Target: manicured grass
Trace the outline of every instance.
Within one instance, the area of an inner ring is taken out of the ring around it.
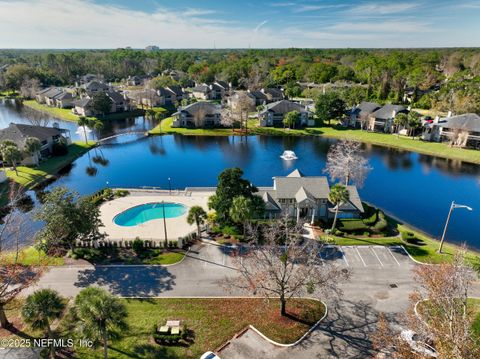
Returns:
[[[439,245],[439,241],[431,238],[419,232],[414,230],[403,224],[397,224],[397,229],[400,233],[405,232],[410,232],[414,234],[416,238],[421,240],[421,244],[412,244],[404,242],[400,236],[377,238],[379,237],[365,237],[355,238],[347,236],[343,237],[333,236],[328,236],[335,244],[348,246],[353,245],[382,245],[389,246],[402,245],[415,260],[425,263],[431,263],[436,264],[452,260],[454,252],[460,248],[454,244],[445,243],[443,249],[442,255],[437,252]],[[467,254],[467,260],[474,262],[478,262],[480,254],[470,249]]]
[[[322,303],[313,300],[295,299],[290,301],[287,305],[287,312],[299,320],[280,316],[278,299],[267,302],[263,299],[232,298],[218,299],[183,298],[179,299],[163,298],[161,299],[122,299],[127,308],[129,329],[123,333],[121,340],[110,344],[109,353],[109,358],[199,358],[202,353],[209,350],[215,350],[232,338],[237,333],[250,324],[254,326],[268,337],[276,341],[287,343],[293,342],[299,338],[317,321],[323,316],[325,309]],[[160,346],[152,341],[152,332],[154,325],[163,324],[168,320],[179,320],[187,325],[188,329],[193,331],[195,341],[189,346]],[[81,358],[103,358],[101,349],[94,350],[83,348],[76,348],[76,355]]]
[[[56,266],[60,266],[64,264],[64,259],[61,257],[53,257],[49,256],[42,251],[37,250],[35,247],[31,246],[25,248],[20,251],[18,258],[18,263],[25,265],[41,265]],[[15,253],[7,253],[2,259],[8,262],[13,261],[15,257]]]
[[[71,109],[65,109],[47,106],[48,105],[41,104],[34,100],[25,100],[22,105],[44,113],[51,115],[56,118],[68,121],[74,122],[78,122],[79,116],[72,113]]]
[[[185,254],[184,252],[173,252],[170,251],[166,252],[161,252],[149,258],[146,258],[142,260],[143,265],[144,264],[153,265],[167,265],[176,263],[180,261],[184,258]]]
[[[46,113],[56,118],[72,122],[78,122],[79,116],[72,113],[71,109],[65,109],[53,107],[48,106],[44,104],[41,104],[34,100],[25,100],[22,104],[28,107],[41,112]],[[143,115],[144,111],[140,109],[135,109],[137,110],[126,112],[114,113],[106,115],[102,117],[86,117],[93,120],[96,119],[100,120],[105,121],[135,117]]]
[[[189,135],[196,136],[194,135],[215,136],[226,136],[234,134],[231,129],[220,128],[204,129],[203,128],[199,129],[177,128],[172,128],[173,117],[169,117],[161,121],[161,123],[148,132],[152,135],[167,134],[171,134],[175,133],[185,135]]]
[[[54,156],[43,162],[42,161],[38,167],[17,166],[18,175],[13,169],[6,169],[7,177],[28,189],[30,189],[42,182],[51,178],[61,169],[85,153],[97,144],[91,141],[87,143],[83,142],[75,142],[68,147],[68,154],[64,156]]]

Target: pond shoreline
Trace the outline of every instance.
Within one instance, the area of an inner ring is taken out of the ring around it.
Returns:
[[[376,145],[388,148],[393,148],[447,159],[454,160],[458,160],[474,164],[480,164],[480,151],[478,150],[450,147],[446,143],[427,142],[417,138],[413,139],[406,136],[397,136],[390,134],[364,131],[357,129],[353,129],[343,128],[336,125],[298,129],[288,129],[254,126],[249,126],[247,134],[240,133],[228,128],[196,129],[178,128],[172,127],[172,118],[165,118],[160,125],[149,131],[149,134],[154,135],[179,134],[186,136],[272,136],[299,137],[322,137],[340,139],[349,139],[368,144]]]

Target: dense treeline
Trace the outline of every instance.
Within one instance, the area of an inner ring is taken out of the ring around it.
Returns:
[[[345,82],[364,85],[359,88],[351,88],[345,96],[348,103],[354,103],[365,98],[380,101],[403,102],[406,90],[413,91],[412,99],[415,104],[423,108],[454,109],[459,112],[480,111],[480,49],[409,49],[405,50],[313,49],[224,50],[173,50],[151,51],[128,49],[110,50],[0,50],[0,65],[9,64],[8,68],[0,77],[0,86],[4,89],[19,89],[27,80],[36,79],[42,86],[71,84],[77,77],[87,73],[102,74],[107,81],[118,81],[129,76],[158,74],[167,69],[179,70],[185,73],[180,83],[191,79],[202,83],[218,79],[225,80],[243,88],[258,88],[266,86],[282,86],[290,96],[297,96],[302,94],[302,89],[295,83],[300,82],[328,83]],[[315,95],[315,92],[308,92],[303,95]]]

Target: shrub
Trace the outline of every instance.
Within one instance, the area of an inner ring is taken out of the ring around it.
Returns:
[[[144,242],[138,237],[136,237],[133,242],[132,244],[132,248],[133,250],[137,255],[144,251]]]
[[[375,224],[377,222],[378,216],[378,211],[376,210],[374,210],[369,216],[363,219],[363,223],[367,226],[371,226]]]
[[[355,232],[360,232],[366,230],[367,228],[365,224],[362,220],[358,219],[340,219],[340,223],[339,228],[340,230],[348,233]]]
[[[125,197],[129,195],[131,193],[127,190],[117,190],[113,192],[114,197],[116,198]]]
[[[79,248],[74,248],[71,254],[71,257],[75,259],[84,259],[88,261],[91,261],[102,257],[102,251],[96,248],[89,248],[83,247]]]
[[[385,216],[383,212],[379,211],[378,214],[378,220],[373,227],[372,226],[373,231],[378,232],[376,233],[382,232],[386,230],[388,226],[388,222],[386,220]]]

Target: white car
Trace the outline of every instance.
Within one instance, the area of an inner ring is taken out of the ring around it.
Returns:
[[[414,352],[433,358],[437,358],[438,354],[435,349],[431,346],[424,342],[419,340],[418,334],[411,330],[403,330],[400,335],[401,339],[408,343]]]
[[[206,352],[199,358],[202,359],[219,359],[221,358],[214,353],[210,351],[207,352]]]

